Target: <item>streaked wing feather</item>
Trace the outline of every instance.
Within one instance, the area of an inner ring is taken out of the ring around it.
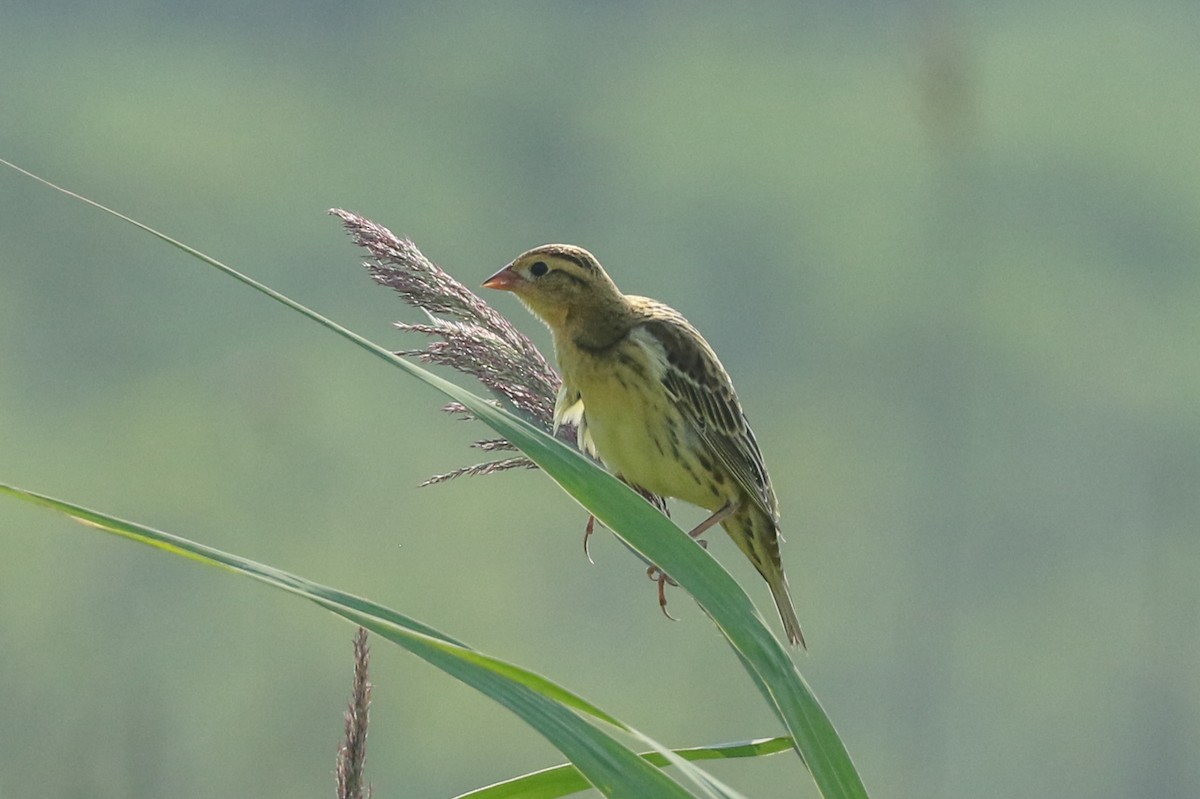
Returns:
[[[660,317],[644,324],[663,344],[669,364],[661,380],[694,429],[736,481],[771,519],[778,521],[777,501],[769,480],[758,444],[747,422],[730,379],[712,349],[681,315],[662,305],[655,315]]]

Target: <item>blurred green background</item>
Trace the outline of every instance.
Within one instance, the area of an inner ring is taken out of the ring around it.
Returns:
[[[412,347],[388,323],[417,316],[369,280],[328,207],[345,207],[413,237],[429,256],[471,285],[537,243],[566,240],[593,249],[623,289],[660,298],[683,311],[722,353],[760,438],[784,509],[787,568],[812,650],[800,662],[876,797],[1192,797],[1200,794],[1200,102],[1200,8],[1191,2],[1048,3],[990,3],[531,3],[481,4],[5,3],[0,14],[0,154],[217,256],[391,348]],[[161,243],[7,170],[0,170],[0,479],[112,512],[372,597],[560,681],[664,743],[690,745],[773,734],[780,729],[702,613],[677,590],[666,622],[638,563],[606,534],[594,539],[590,566],[580,551],[585,514],[541,475],[521,472],[418,490],[419,480],[476,458],[464,445],[484,431],[440,415],[438,395]],[[300,601],[3,500],[0,515],[0,797],[328,796],[349,677],[352,628]],[[369,768],[377,797],[444,796],[562,759],[504,711],[406,654],[378,645]],[[755,798],[814,795],[796,757],[713,765],[717,775]],[[767,591],[723,535],[711,547],[769,612]],[[494,302],[544,345],[545,333],[509,296]]]

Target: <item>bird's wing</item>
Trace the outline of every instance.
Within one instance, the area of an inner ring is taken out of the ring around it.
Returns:
[[[778,504],[764,465],[760,449],[745,417],[731,380],[712,349],[698,332],[680,314],[665,306],[656,307],[652,318],[643,323],[645,329],[661,343],[667,361],[661,380],[701,439],[741,487],[772,520],[778,522]]]

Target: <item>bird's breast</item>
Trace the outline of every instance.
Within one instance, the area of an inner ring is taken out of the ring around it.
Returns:
[[[662,377],[667,366],[665,357],[656,341],[635,331],[635,335],[603,353],[574,352],[565,359],[560,351],[560,363],[567,383],[580,392],[588,430],[599,456],[611,470],[633,484],[663,496],[674,497],[711,510],[720,507],[727,499],[696,456],[702,447],[697,435],[663,385]]]

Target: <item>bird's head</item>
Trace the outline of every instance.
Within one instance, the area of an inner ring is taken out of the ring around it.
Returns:
[[[611,315],[626,307],[626,300],[592,254],[579,247],[561,244],[546,244],[527,251],[483,283],[484,287],[512,292],[555,332],[575,335],[583,329],[596,323],[596,318]]]

